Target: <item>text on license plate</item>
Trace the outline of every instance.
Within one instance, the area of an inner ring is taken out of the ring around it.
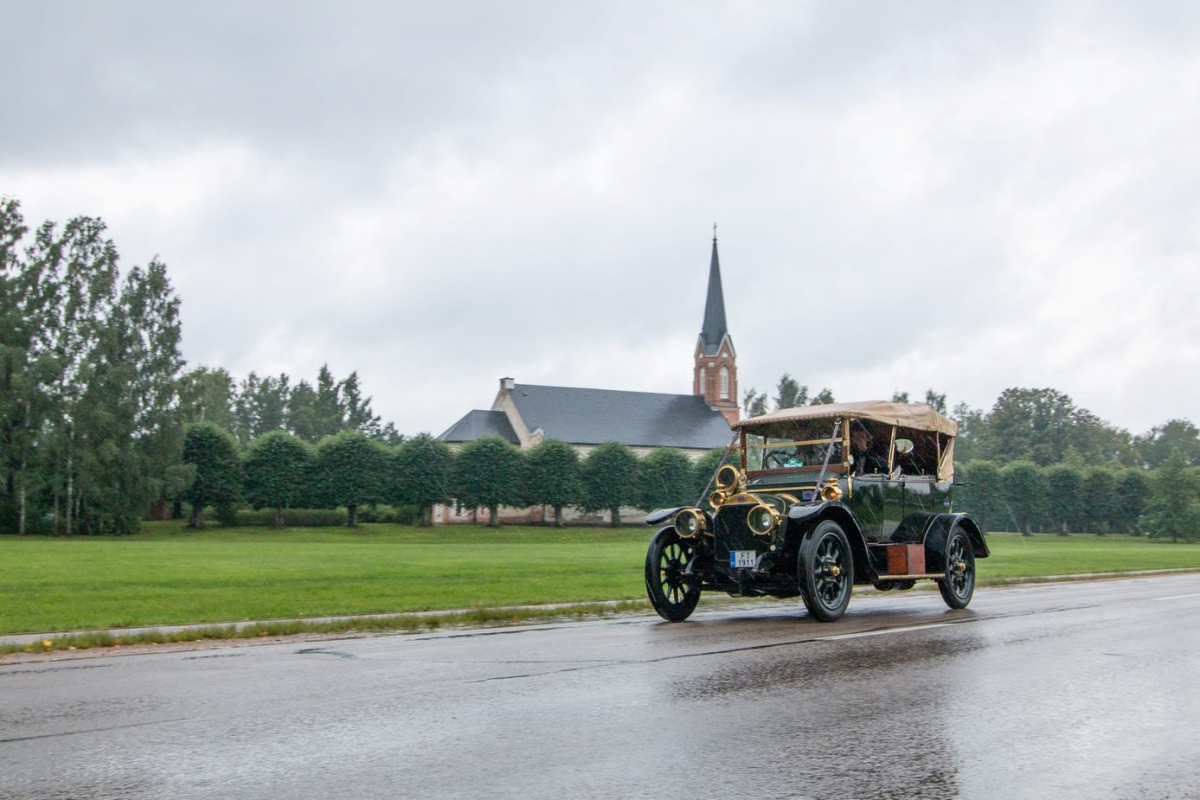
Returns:
[[[736,550],[730,552],[730,560],[731,568],[737,569],[740,568],[754,568],[756,560],[756,551],[752,550]]]

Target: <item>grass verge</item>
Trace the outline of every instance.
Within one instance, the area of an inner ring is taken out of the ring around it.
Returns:
[[[107,632],[96,632],[51,636],[41,641],[25,645],[0,645],[0,657],[16,653],[31,654],[113,647],[197,642],[205,640],[253,639],[306,634],[402,633],[424,633],[448,627],[484,627],[543,622],[567,618],[594,618],[647,610],[650,605],[645,601],[624,601],[617,603],[581,604],[566,608],[526,609],[476,609],[448,614],[425,614],[400,617],[319,621],[298,620],[256,623],[240,626],[233,624],[208,626],[176,632],[151,631],[117,635]]]
[[[0,537],[0,634],[212,623],[201,632],[147,633],[120,640],[106,634],[49,637],[35,646],[0,646],[2,653],[224,638],[252,638],[304,633],[430,630],[449,625],[483,625],[613,613],[602,601],[623,601],[622,609],[645,609],[642,566],[650,529],[443,528],[423,530],[394,525],[368,525],[355,530],[238,528],[188,532],[175,523],[156,523],[137,536],[117,539],[73,539]],[[1000,533],[987,536],[993,557],[978,563],[981,585],[1064,575],[1166,569],[1200,569],[1200,546],[1112,536],[1028,537]],[[238,626],[230,622],[406,612],[407,617],[329,622],[307,621]],[[507,606],[584,603],[570,610],[510,610]],[[476,609],[450,615],[429,613],[462,608]]]

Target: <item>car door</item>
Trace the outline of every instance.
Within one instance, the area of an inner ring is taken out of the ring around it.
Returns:
[[[885,484],[888,476],[880,474],[859,475],[852,479],[852,496],[849,504],[862,529],[864,536],[868,542],[879,542],[884,539],[885,501]]]

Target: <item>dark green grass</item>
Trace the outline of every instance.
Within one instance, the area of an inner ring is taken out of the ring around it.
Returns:
[[[184,532],[177,523],[147,524],[141,535],[118,539],[0,538],[0,633],[219,622],[349,614],[362,614],[637,598],[643,594],[642,565],[650,529],[577,529],[503,528],[498,531],[463,527],[423,530],[393,525],[368,525],[352,531],[323,528],[279,531],[245,528]]]
[[[212,529],[196,533],[184,531],[178,523],[147,524],[142,535],[117,539],[0,537],[0,633],[285,619],[333,615],[491,608],[516,605],[644,599],[643,564],[651,529],[577,529],[448,527],[423,530],[393,525],[368,525],[352,531],[325,528],[276,531],[258,528]],[[1013,578],[1171,568],[1200,568],[1200,547],[1112,536],[1032,537],[998,534],[988,536],[994,557],[979,563],[980,583]]]
[[[1026,537],[1010,533],[997,533],[986,536],[992,556],[976,564],[981,583],[1052,576],[1167,569],[1200,569],[1200,545],[1120,536],[1075,535],[1068,537],[1041,535]]]

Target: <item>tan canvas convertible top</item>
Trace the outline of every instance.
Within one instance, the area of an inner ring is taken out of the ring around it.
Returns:
[[[938,475],[941,480],[953,480],[953,438],[957,433],[957,424],[944,416],[927,404],[911,404],[883,401],[856,402],[828,404],[777,410],[768,414],[738,421],[731,426],[735,430],[753,429],[760,431],[776,423],[784,424],[808,420],[833,419],[862,419],[905,428],[939,433],[951,438],[941,449],[938,467]]]
[[[902,427],[941,433],[948,436],[956,436],[957,425],[926,404],[912,404],[883,401],[863,401],[858,402],[827,404],[777,410],[768,414],[738,421],[731,426],[736,430],[769,425],[776,422],[780,423],[819,419],[845,418],[864,419]]]

